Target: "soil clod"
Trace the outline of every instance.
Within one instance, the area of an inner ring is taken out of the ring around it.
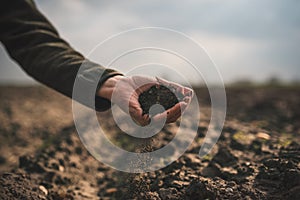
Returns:
[[[172,107],[178,103],[178,102],[183,100],[183,95],[175,90],[176,89],[165,87],[167,86],[160,85],[156,85],[158,86],[153,86],[148,90],[139,95],[139,102],[143,110],[143,114],[149,114],[150,109],[152,105],[158,104],[162,106],[166,110]],[[161,113],[161,109],[156,109],[158,110],[153,110],[152,116]]]

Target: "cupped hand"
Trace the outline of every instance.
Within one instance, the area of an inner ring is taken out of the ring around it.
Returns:
[[[166,119],[166,123],[171,123],[176,121],[181,115],[190,103],[193,96],[193,90],[176,83],[171,82],[157,77],[155,78],[143,76],[133,76],[129,77],[125,76],[114,76],[105,81],[99,90],[98,93],[99,96],[109,99],[113,103],[117,105],[125,112],[131,116],[135,122],[143,126],[148,125],[150,121],[157,122]],[[176,91],[176,93],[180,93],[184,96],[183,100],[164,112],[153,116],[150,120],[149,114],[144,114],[140,104],[138,100],[139,99],[139,95],[151,88],[151,87],[155,85],[163,85],[169,88],[174,88]]]

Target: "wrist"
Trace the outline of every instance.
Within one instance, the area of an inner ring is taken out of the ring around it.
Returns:
[[[111,100],[113,92],[118,81],[122,78],[124,77],[120,75],[116,75],[116,76],[111,77],[106,80],[99,89],[96,94],[101,97],[106,99]]]

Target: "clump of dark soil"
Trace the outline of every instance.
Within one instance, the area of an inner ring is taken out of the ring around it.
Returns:
[[[157,86],[153,86],[148,90],[142,93],[139,97],[139,102],[143,110],[143,114],[149,114],[150,107],[156,104],[159,104],[164,107],[165,111],[166,110],[172,107],[182,100],[184,96],[173,88],[169,88],[165,86],[161,85],[155,85]],[[160,110],[154,110],[152,114],[154,115],[158,114],[162,111]]]

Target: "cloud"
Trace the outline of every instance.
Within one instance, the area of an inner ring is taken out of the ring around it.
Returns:
[[[71,37],[75,35],[76,39],[75,44],[80,48],[82,44],[76,44],[80,41],[90,45],[85,50],[91,47],[100,40],[120,31],[136,27],[147,26],[158,26],[172,28],[183,32],[194,38],[206,48],[218,65],[226,81],[228,81],[242,77],[262,80],[272,75],[277,74],[284,79],[291,79],[300,75],[298,68],[300,61],[299,52],[300,34],[300,13],[298,10],[300,6],[300,2],[295,0],[286,1],[274,0],[258,1],[260,0],[248,1],[238,1],[230,0],[226,1],[208,0],[201,1],[193,0],[183,2],[178,0],[166,1],[140,1],[137,0],[133,1],[122,1],[117,3],[114,1],[105,2],[99,1],[81,1],[80,3],[85,5],[78,7],[85,8],[81,12],[80,19],[78,24],[85,24],[85,28],[78,30],[75,25]],[[72,3],[66,2],[66,7],[62,8],[61,13],[66,9],[71,13],[79,6],[75,3],[72,9]],[[125,40],[122,45],[130,45]],[[73,21],[70,13],[68,20]],[[85,39],[81,36],[89,36]]]

